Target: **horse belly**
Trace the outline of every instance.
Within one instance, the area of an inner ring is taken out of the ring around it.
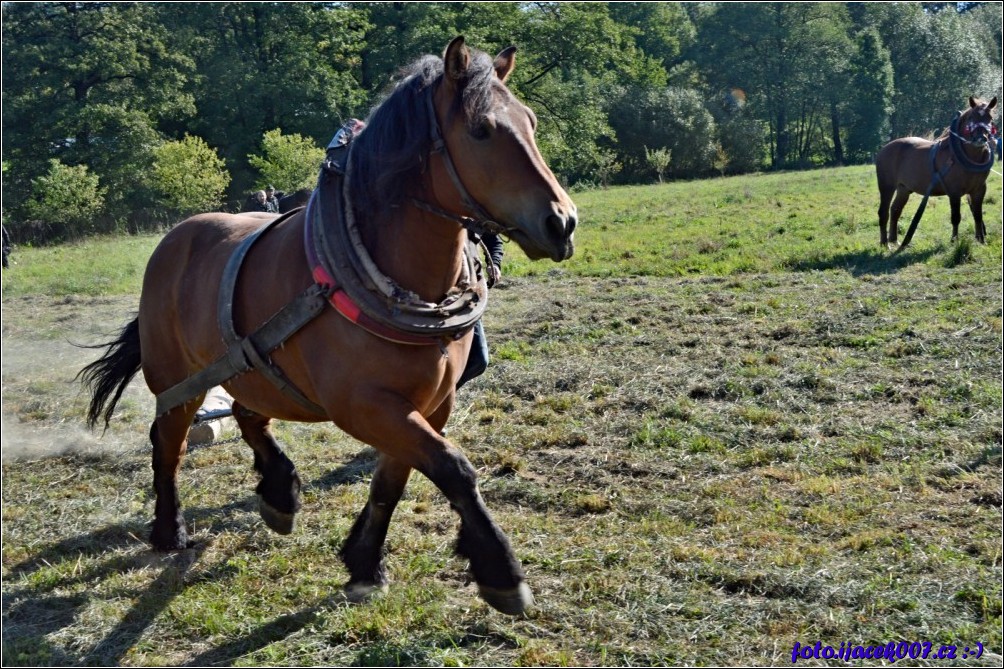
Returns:
[[[925,193],[932,177],[930,166],[930,148],[934,143],[921,138],[910,137],[894,140],[885,145],[876,156],[876,170],[880,188],[889,188],[904,189],[921,194]]]

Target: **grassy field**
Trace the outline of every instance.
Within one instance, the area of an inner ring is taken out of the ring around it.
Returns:
[[[153,499],[146,432],[154,404],[140,378],[129,388],[110,430],[102,436],[82,430],[86,398],[71,378],[96,353],[70,344],[99,342],[129,319],[137,307],[139,279],[156,238],[105,239],[51,249],[15,249],[16,266],[3,274],[3,656],[5,665],[792,665],[792,646],[931,642],[932,656],[895,664],[938,667],[951,661],[932,658],[943,645],[957,646],[955,665],[1001,665],[1002,568],[1001,177],[992,173],[987,208],[988,246],[973,243],[972,219],[965,210],[959,243],[949,243],[948,201],[932,199],[911,249],[893,258],[879,248],[873,170],[857,167],[577,193],[582,222],[576,256],[566,264],[530,263],[512,247],[485,321],[494,360],[487,373],[461,391],[448,433],[479,469],[482,493],[523,561],[538,604],[526,617],[508,618],[485,606],[452,548],[458,521],[426,479],[414,476],[387,538],[390,593],[366,605],[349,605],[338,596],[347,575],[336,554],[366,496],[375,453],[331,427],[281,423],[277,431],[304,480],[304,509],[294,535],[272,535],[257,516],[250,448],[229,442],[191,451],[179,481],[194,547],[175,555],[154,554],[145,542]],[[847,662],[798,659],[811,665]]]

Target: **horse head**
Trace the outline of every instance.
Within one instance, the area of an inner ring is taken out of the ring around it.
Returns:
[[[998,103],[996,95],[988,103],[970,96],[969,101],[969,108],[962,113],[959,119],[959,132],[964,139],[971,144],[982,147],[988,144],[996,132],[993,122],[994,120],[993,111]]]
[[[442,80],[433,93],[433,102],[442,132],[445,149],[442,160],[430,160],[435,196],[445,209],[488,217],[519,245],[531,259],[550,258],[558,263],[573,255],[573,235],[577,222],[577,208],[541,157],[534,138],[537,121],[533,111],[516,99],[505,83],[515,66],[515,47],[506,48],[494,59],[481,52],[467,48],[463,37],[457,37],[445,49]]]

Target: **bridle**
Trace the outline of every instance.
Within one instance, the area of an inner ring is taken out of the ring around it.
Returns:
[[[431,144],[430,155],[437,154],[441,157],[448,174],[464,205],[474,217],[457,215],[442,208],[417,198],[411,198],[411,202],[415,207],[444,219],[452,221],[479,237],[488,234],[506,235],[513,229],[497,222],[477,200],[471,196],[461,180],[451,157],[438,121],[434,104],[433,86],[428,86],[425,91],[425,96],[429,120],[429,136]]]
[[[991,139],[996,133],[996,129],[990,122],[984,123],[969,119],[960,131],[960,123],[963,113],[958,111],[949,128],[949,143],[954,157],[967,172],[988,172],[994,165],[994,149],[989,145]],[[962,143],[979,149],[988,148],[989,158],[983,162],[976,162],[962,150]],[[982,131],[978,136],[982,141],[977,141],[976,136],[978,131]]]

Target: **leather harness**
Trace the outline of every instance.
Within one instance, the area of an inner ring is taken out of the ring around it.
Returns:
[[[956,162],[966,171],[980,173],[989,171],[994,163],[994,153],[991,148],[989,159],[983,163],[976,163],[967,157],[960,144],[965,141],[958,133],[958,127],[961,116],[960,111],[954,118],[950,126],[947,142],[952,154],[939,171],[936,165],[937,156],[945,140],[939,141],[933,144],[929,152],[930,167],[932,174],[932,179],[914,216],[901,244],[892,254],[896,255],[908,246],[913,237],[934,187],[941,181],[945,191],[948,196],[948,188],[944,181],[945,177]]]
[[[339,161],[326,160],[304,214],[304,248],[314,282],[248,336],[239,336],[233,323],[233,305],[238,277],[250,248],[271,229],[292,218],[302,207],[274,219],[244,239],[233,251],[223,272],[216,315],[226,352],[202,370],[156,396],[156,415],[160,416],[236,376],[256,370],[304,410],[323,417],[327,412],[298,389],[267,356],[331,305],[339,314],[378,337],[406,345],[444,345],[465,335],[481,317],[487,304],[487,281],[473,241],[465,246],[462,272],[457,286],[438,304],[425,302],[380,272],[362,243],[350,197],[350,176],[347,169],[351,135],[344,142],[347,150]],[[479,218],[461,217],[415,199],[412,203],[429,212],[452,221],[477,234],[487,231],[504,233],[507,228],[495,222],[466,190],[451,160],[436,118],[430,85],[427,91],[432,151],[440,154],[464,204]]]

